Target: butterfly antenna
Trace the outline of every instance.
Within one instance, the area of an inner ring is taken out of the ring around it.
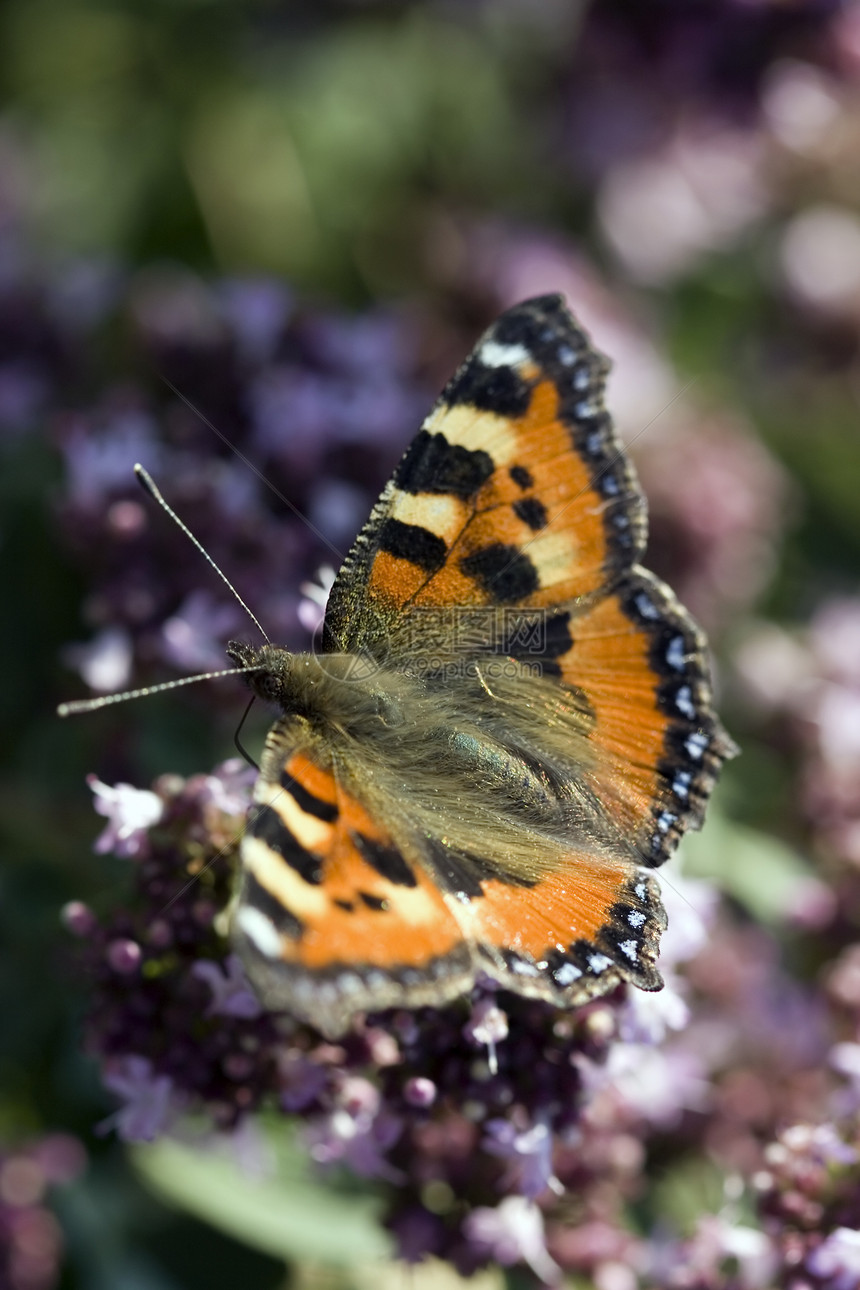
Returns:
[[[270,643],[268,636],[257,618],[239,594],[227,577],[198,540],[167,502],[150,475],[142,465],[138,463],[134,465],[134,472],[145,491],[156,501],[198,550],[222,580],[235,598],[255,624],[266,642]]]
[[[57,707],[57,714],[62,717],[89,712],[114,704],[152,695],[202,681],[236,675],[243,675],[262,670],[261,666],[248,666],[239,668],[220,670],[177,679],[134,690],[104,695],[82,700],[76,700],[61,704]]]

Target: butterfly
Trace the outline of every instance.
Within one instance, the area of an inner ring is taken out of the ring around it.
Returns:
[[[699,827],[721,762],[733,749],[714,712],[704,636],[665,584],[638,564],[646,543],[646,504],[602,402],[607,365],[557,294],[510,307],[486,332],[447,386],[387,484],[331,587],[319,647],[308,654],[230,641],[227,652],[257,694],[280,710],[266,740],[241,850],[241,876],[231,924],[233,939],[261,1001],[336,1037],[367,1011],[444,1004],[484,981],[564,1008],[582,1004],[626,982],[648,991],[662,987],[656,960],[665,918],[653,869],[667,859],[686,829]]]

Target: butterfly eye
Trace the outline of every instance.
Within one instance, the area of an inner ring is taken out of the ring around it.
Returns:
[[[277,674],[271,672],[261,674],[255,684],[261,697],[265,700],[277,704],[282,704],[284,699],[282,680]]]

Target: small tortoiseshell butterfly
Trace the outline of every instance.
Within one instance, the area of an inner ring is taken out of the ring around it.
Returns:
[[[317,653],[229,643],[235,665],[258,669],[247,678],[255,693],[281,708],[267,739],[242,849],[242,879],[233,918],[235,941],[262,1002],[304,1019],[332,1037],[346,1030],[357,1012],[444,1002],[468,990],[481,975],[514,992],[562,1006],[578,1005],[627,981],[648,991],[663,985],[655,962],[665,918],[652,869],[668,857],[687,827],[699,827],[720,763],[733,750],[714,713],[703,635],[664,584],[638,564],[647,538],[645,502],[602,403],[606,365],[557,295],[512,307],[489,329],[451,381],[397,468],[333,584]]]

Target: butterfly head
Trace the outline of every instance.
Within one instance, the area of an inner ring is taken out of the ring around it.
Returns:
[[[352,726],[370,712],[375,713],[372,700],[368,698],[368,681],[359,667],[361,660],[348,655],[337,654],[320,656],[313,653],[292,653],[283,647],[268,643],[258,647],[241,642],[229,641],[226,652],[236,667],[245,670],[247,682],[256,696],[287,714],[305,718],[322,725]]]
[[[268,643],[259,647],[236,641],[229,641],[226,648],[227,655],[236,667],[247,671],[247,683],[258,698],[283,708],[288,706],[292,688],[290,683],[291,667],[294,656],[282,647]]]

